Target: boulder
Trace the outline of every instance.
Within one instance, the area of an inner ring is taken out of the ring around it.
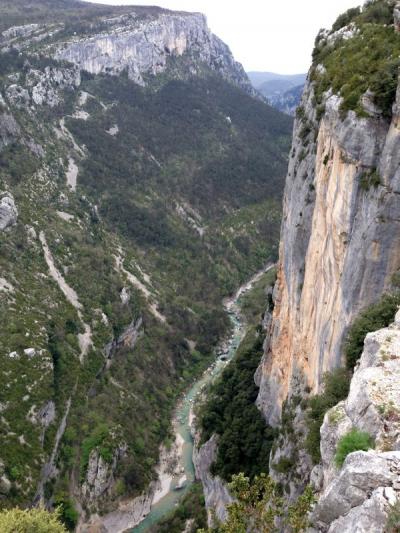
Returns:
[[[311,519],[314,525],[318,524],[333,526],[333,522],[342,517],[346,517],[353,508],[365,505],[373,492],[380,488],[391,487],[398,482],[400,474],[400,452],[390,452],[378,453],[374,451],[360,451],[349,454],[339,474],[325,490],[312,514]]]
[[[11,226],[15,225],[17,221],[18,213],[13,197],[10,193],[6,193],[1,196],[0,194],[0,232]]]
[[[384,533],[386,530],[387,516],[389,510],[389,506],[394,504],[397,500],[397,494],[392,488],[388,487],[382,488],[382,487],[375,490],[370,497],[359,506],[352,509],[347,515],[336,520],[329,526],[328,533]]]

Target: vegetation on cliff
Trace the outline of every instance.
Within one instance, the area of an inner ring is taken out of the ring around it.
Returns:
[[[58,511],[51,513],[43,509],[33,509],[25,510],[14,508],[13,509],[0,511],[0,531],[3,533],[65,533],[67,531],[60,521]]]
[[[321,103],[323,93],[331,88],[335,94],[339,94],[343,99],[341,106],[342,111],[354,110],[360,116],[369,116],[362,103],[362,96],[369,90],[373,101],[386,117],[390,117],[398,83],[398,74],[400,63],[400,36],[395,30],[393,23],[393,11],[394,3],[386,0],[376,0],[365,5],[363,9],[351,9],[339,17],[332,29],[331,33],[326,34],[322,31],[317,38],[313,56],[313,69],[311,79],[316,82],[315,92],[317,103]],[[344,26],[351,35],[340,34],[340,30],[344,31]],[[323,69],[314,67],[322,64]]]
[[[225,523],[219,524],[207,531],[211,533],[252,533],[267,532],[276,533],[284,529],[294,533],[304,532],[309,526],[308,514],[314,501],[313,493],[310,487],[306,488],[301,496],[290,506],[286,508],[284,500],[281,496],[277,485],[272,479],[264,474],[257,476],[252,480],[241,473],[233,476],[228,486],[231,493],[235,497],[235,502],[228,506],[228,517]],[[203,529],[200,533],[205,533]]]
[[[323,391],[319,394],[311,397],[304,402],[308,408],[306,416],[308,431],[305,443],[306,449],[310,455],[314,463],[318,463],[321,459],[320,450],[320,430],[325,414],[328,410],[347,397],[349,391],[351,374],[346,369],[340,368],[324,375]]]
[[[215,432],[218,436],[218,451],[216,460],[212,467],[212,475],[219,475],[226,480],[230,480],[233,474],[241,472],[252,478],[259,473],[268,471],[269,455],[274,435],[274,431],[266,425],[260,412],[254,404],[259,390],[254,383],[254,375],[262,356],[263,338],[259,332],[251,331],[246,337],[234,359],[224,371],[221,377],[209,392],[208,399],[202,408],[200,415],[203,441],[208,440]]]
[[[357,451],[367,451],[374,447],[374,440],[368,433],[360,431],[356,429],[352,429],[352,430],[343,436],[338,442],[335,457],[335,463],[338,468],[342,466],[348,454]]]
[[[344,348],[347,368],[352,370],[360,357],[362,353],[365,338],[368,333],[389,326],[393,321],[396,313],[400,305],[400,294],[385,294],[377,303],[373,304],[363,311],[353,322],[346,337]]]
[[[265,309],[265,301],[268,289],[275,280],[275,270],[269,270],[252,289],[240,299],[241,310],[249,325],[248,332],[239,347],[234,359],[223,372],[221,376],[208,392],[207,400],[201,407],[199,415],[203,442],[207,441],[213,434],[218,434],[218,449],[216,461],[212,466],[212,474],[220,476],[228,482],[234,474],[243,473],[251,478],[263,472],[268,472],[269,455],[275,432],[267,426],[260,412],[255,405],[258,389],[254,382],[254,375],[263,354],[263,334],[260,326],[256,326],[262,319]]]

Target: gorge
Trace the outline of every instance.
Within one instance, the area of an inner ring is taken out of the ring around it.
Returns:
[[[272,108],[252,85],[227,45],[209,30],[205,15],[141,6],[109,6],[72,0],[4,0],[0,7],[0,367],[0,522],[12,508],[57,510],[64,528],[82,533],[149,532],[235,531],[330,532],[394,532],[399,528],[400,444],[400,280],[400,2],[393,0],[372,0],[339,16],[331,30],[321,30],[316,39],[312,63],[294,119]],[[243,473],[252,487],[264,479],[271,499],[259,491],[257,505],[244,507],[233,483]],[[272,526],[266,526],[266,512],[272,509]],[[272,265],[277,265],[277,278],[273,289]]]

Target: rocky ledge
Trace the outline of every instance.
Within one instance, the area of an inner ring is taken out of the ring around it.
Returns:
[[[322,464],[314,468],[312,478],[315,488],[320,491],[320,497],[312,515],[312,520],[318,531],[333,533],[339,532],[384,533],[391,506],[400,496],[400,310],[396,316],[394,324],[387,328],[368,334],[365,341],[364,350],[353,377],[348,398],[327,412],[321,430],[321,448]],[[353,428],[368,433],[375,441],[375,450],[353,452],[348,455],[341,469],[336,468],[334,460],[338,441]]]

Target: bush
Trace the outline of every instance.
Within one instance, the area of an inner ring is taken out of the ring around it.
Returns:
[[[387,533],[400,533],[400,500],[397,500],[396,503],[390,506],[385,531]]]
[[[311,487],[306,487],[302,495],[286,509],[277,484],[269,477],[264,474],[255,477],[252,482],[241,473],[232,477],[232,481],[228,486],[236,501],[228,506],[228,516],[226,522],[222,524],[218,524],[216,528],[208,529],[207,533],[242,533],[258,531],[269,532],[277,531],[275,522],[279,519],[281,527],[280,531],[289,529],[293,533],[299,533],[306,530],[310,527],[308,516],[315,499]],[[197,533],[204,533],[203,529]]]
[[[360,7],[355,7],[357,8],[351,8],[349,9],[344,13],[339,16],[336,21],[333,25],[332,30],[335,32],[346,26],[351,23],[354,19],[356,17],[361,13]]]
[[[307,413],[307,420],[308,432],[305,447],[316,465],[320,461],[321,457],[320,452],[320,428],[323,422],[325,413],[339,402],[347,397],[350,385],[350,374],[348,369],[340,368],[324,375],[324,392],[309,399],[309,410]]]
[[[50,513],[43,509],[33,509],[23,510],[16,508],[10,510],[0,511],[0,531],[3,533],[66,533],[66,529],[61,523],[59,519],[59,512]]]
[[[258,389],[254,382],[254,375],[263,354],[263,339],[252,331],[242,343],[235,358],[222,373],[221,377],[212,388],[208,396],[208,400],[201,409],[200,418],[203,442],[207,440],[215,433],[219,436],[217,457],[211,468],[212,473],[220,476],[226,480],[230,480],[233,475],[241,471],[251,478],[261,472],[268,470],[269,456],[275,431],[266,425],[262,416],[255,404],[258,393]]]
[[[363,173],[360,178],[360,186],[362,190],[367,191],[372,187],[376,188],[380,185],[382,184],[381,177],[379,173],[376,169]]]
[[[315,70],[312,77],[316,84],[315,91],[317,103],[321,102],[323,93],[331,87],[335,94],[340,94],[343,98],[341,109],[343,113],[353,109],[360,117],[367,115],[361,103],[361,97],[368,90],[372,90],[374,103],[382,110],[384,116],[390,118],[392,113],[392,105],[395,99],[398,80],[400,41],[393,27],[393,14],[386,2],[380,1],[367,6],[362,15],[357,15],[356,10],[350,10],[339,18],[333,28],[335,30],[352,22],[356,24],[358,31],[351,39],[339,39],[333,44],[321,36],[316,44],[313,56],[313,65],[323,64],[326,70],[323,74],[318,74]]]
[[[355,429],[353,429],[341,438],[338,443],[335,458],[335,463],[338,468],[342,466],[348,454],[357,451],[366,451],[369,449],[374,447],[374,440],[369,434],[365,432],[361,432]]]
[[[345,341],[344,351],[346,359],[346,364],[348,369],[352,370],[362,353],[365,337],[369,333],[388,326],[392,323],[397,310],[400,304],[400,294],[391,295],[387,294],[382,297],[380,301],[372,305],[362,312],[359,317],[355,320],[350,328]]]

